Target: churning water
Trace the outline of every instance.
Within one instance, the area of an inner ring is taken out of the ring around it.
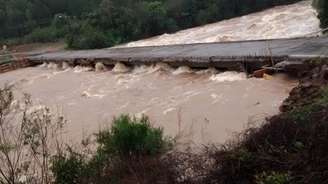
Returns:
[[[159,36],[126,44],[120,47],[132,47],[145,46],[160,45],[183,44],[215,42],[229,41],[248,40],[284,38],[301,37],[313,33],[320,30],[320,23],[317,17],[316,10],[311,5],[311,1],[304,1],[291,5],[274,7],[270,9],[240,17],[222,21],[217,23],[210,24],[203,26],[185,30],[172,34],[166,34]]]
[[[266,117],[277,113],[279,105],[287,96],[292,87],[296,85],[295,81],[286,79],[279,75],[270,80],[260,79],[247,79],[245,74],[236,72],[219,72],[212,68],[205,70],[196,71],[187,67],[181,67],[177,69],[172,68],[165,64],[159,64],[155,66],[141,66],[133,68],[129,68],[121,64],[116,65],[114,70],[109,70],[105,72],[96,72],[86,67],[77,67],[73,68],[65,65],[61,68],[54,64],[44,64],[38,67],[27,68],[5,73],[0,75],[0,85],[12,84],[16,93],[20,94],[24,92],[31,94],[35,102],[49,106],[55,111],[63,112],[65,117],[69,120],[67,127],[67,136],[73,140],[80,140],[83,134],[90,134],[109,125],[113,117],[123,113],[127,113],[139,116],[143,114],[148,115],[155,126],[162,126],[166,134],[173,136],[179,135],[188,140],[195,143],[224,142],[233,132],[242,130],[250,122],[260,123]],[[98,66],[98,71],[105,66]]]

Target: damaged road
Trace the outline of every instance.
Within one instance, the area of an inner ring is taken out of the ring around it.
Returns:
[[[288,61],[295,65],[295,61],[301,64],[306,61],[310,61],[319,58],[324,59],[328,59],[328,36],[321,37],[300,38],[286,39],[264,40],[227,42],[194,44],[182,45],[158,46],[141,47],[121,48],[111,48],[92,50],[62,51],[42,54],[26,58],[31,62],[38,64],[45,62],[67,62],[74,65],[78,64],[85,65],[95,65],[98,61],[106,65],[113,65],[118,62],[128,65],[152,64],[162,62],[175,66],[179,66],[186,65],[191,67],[202,68],[214,67],[223,69],[252,70],[260,68],[264,66],[272,66],[283,61]]]

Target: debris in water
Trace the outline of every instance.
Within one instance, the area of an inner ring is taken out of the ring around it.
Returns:
[[[259,69],[261,70],[257,70],[253,72],[252,76],[256,77],[257,78],[263,78],[265,74],[269,72],[269,70],[267,69]]]
[[[268,74],[264,73],[263,78],[267,80],[272,80],[273,78],[274,77]]]

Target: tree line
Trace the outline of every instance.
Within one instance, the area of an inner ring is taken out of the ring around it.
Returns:
[[[7,40],[10,38],[18,38],[27,42],[47,42],[65,38],[68,47],[82,49],[107,47],[117,44],[158,35],[164,33],[171,33],[179,30],[202,25],[259,11],[273,6],[294,3],[301,0],[55,0],[0,0],[0,40]],[[318,6],[322,7],[322,4],[328,4],[323,0],[319,0]]]
[[[314,0],[313,3],[316,8],[317,8],[318,12],[318,17],[320,20],[322,29],[323,28],[328,28],[328,1],[326,0]]]

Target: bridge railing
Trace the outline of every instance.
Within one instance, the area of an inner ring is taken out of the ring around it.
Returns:
[[[2,73],[14,70],[20,68],[31,66],[31,63],[25,58],[28,56],[30,56],[26,53],[21,52],[19,53],[14,53],[9,51],[5,51],[3,50],[1,51],[0,52],[0,73]]]

